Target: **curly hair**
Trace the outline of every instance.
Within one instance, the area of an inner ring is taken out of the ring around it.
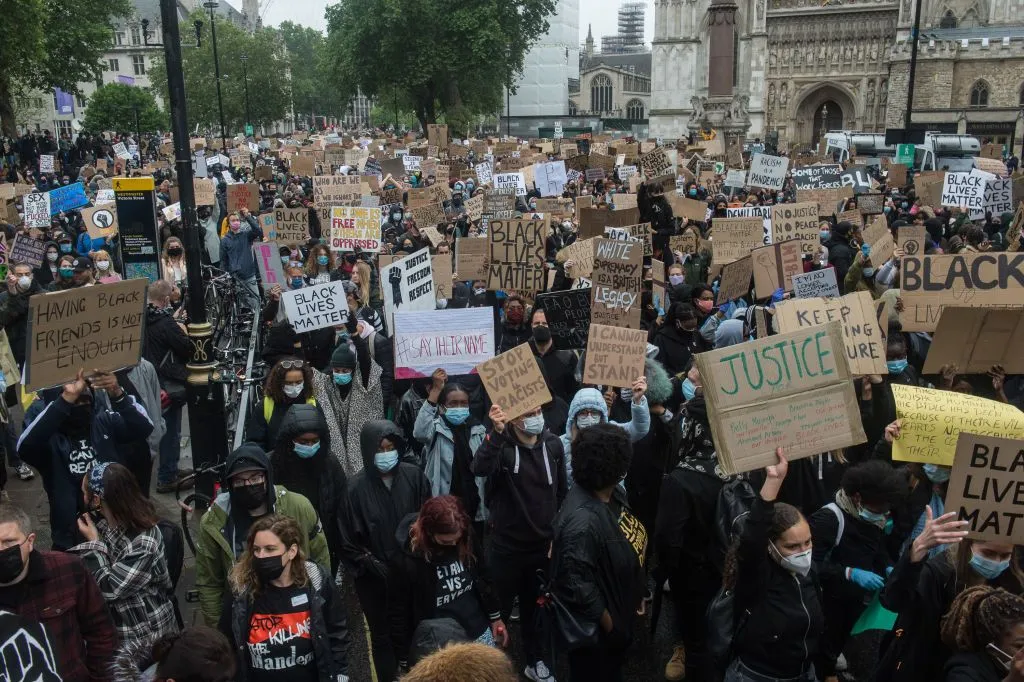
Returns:
[[[848,495],[859,494],[862,501],[869,504],[896,504],[908,494],[908,488],[906,480],[889,462],[881,460],[871,460],[850,468],[843,475],[841,481],[841,487]]]
[[[941,636],[943,643],[954,650],[964,652],[980,652],[990,643],[996,642],[1011,628],[1024,622],[1024,598],[1002,589],[984,585],[967,588],[957,596],[941,621]]]
[[[310,249],[304,265],[304,272],[307,276],[312,277],[317,276],[320,266],[316,259],[321,253],[325,253],[328,257],[328,265],[324,266],[328,272],[332,272],[335,268],[335,260],[334,255],[326,244],[318,244]]]
[[[575,484],[592,493],[597,491],[604,490],[618,483],[627,472],[632,458],[632,446],[629,436],[622,427],[606,423],[602,423],[583,429],[578,429],[572,448],[571,460]]]
[[[768,538],[770,542],[774,543],[788,530],[803,521],[804,517],[800,510],[789,504],[775,501],[773,508],[773,513],[768,532]],[[741,537],[737,534],[725,557],[723,571],[723,586],[727,589],[733,589],[739,580],[739,552]]]
[[[251,600],[264,588],[253,566],[253,557],[252,552],[256,534],[263,531],[269,531],[279,539],[286,549],[290,549],[293,545],[297,547],[297,554],[290,564],[289,571],[293,584],[299,587],[305,587],[309,580],[305,565],[306,555],[302,547],[303,533],[297,522],[289,517],[275,514],[270,514],[254,521],[248,534],[245,550],[231,571],[230,580],[237,594],[248,592]]]
[[[472,550],[471,521],[460,499],[452,494],[429,498],[422,506],[417,518],[409,530],[410,545],[413,551],[422,555],[427,561],[431,561],[432,554],[439,552],[443,549],[434,542],[433,536],[437,534],[460,534],[460,539],[457,545],[459,559],[466,565],[471,565],[475,560]]]
[[[278,360],[269,373],[265,382],[264,389],[265,395],[278,404],[283,404],[293,402],[282,392],[286,373],[295,369],[285,369],[281,363],[288,361],[303,363],[301,370],[304,384],[303,390],[294,402],[306,402],[310,397],[314,389],[313,380],[314,382],[313,371],[309,364],[300,358],[289,356]]]

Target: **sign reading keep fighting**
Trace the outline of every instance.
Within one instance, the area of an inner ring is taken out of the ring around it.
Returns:
[[[141,356],[141,346],[144,328],[147,279],[132,279],[120,282],[32,296],[29,300],[25,376],[25,388],[28,393],[73,381],[80,369],[91,370],[114,371],[137,364]]]

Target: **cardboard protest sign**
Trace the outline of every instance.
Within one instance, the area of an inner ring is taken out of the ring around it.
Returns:
[[[394,345],[395,351],[395,379],[408,379],[430,377],[436,369],[443,369],[451,376],[475,373],[477,365],[493,358],[495,351],[494,323],[491,311],[486,308],[464,308],[447,310],[398,312],[395,316]]]
[[[675,163],[663,149],[657,148],[639,157],[637,164],[645,176],[649,179],[657,178],[664,175],[675,175]]]
[[[781,190],[785,181],[786,173],[788,167],[789,159],[785,157],[772,156],[767,154],[755,153],[752,157],[747,176],[747,185],[754,187],[760,187],[777,190]]]
[[[905,164],[890,164],[887,173],[887,185],[892,188],[901,188],[908,184],[908,166]]]
[[[295,175],[302,177],[313,177],[316,172],[316,164],[315,160],[312,156],[300,155],[291,157],[289,164],[290,171]]]
[[[489,281],[489,265],[488,261],[490,249],[489,241],[485,238],[476,238],[464,237],[456,240],[455,244],[456,260],[455,270],[460,281],[472,281],[481,280],[485,282]]]
[[[552,399],[541,370],[529,344],[524,343],[477,366],[477,371],[493,405],[500,406],[508,422],[540,407]]]
[[[615,211],[600,208],[579,208],[580,222],[578,235],[580,239],[603,236],[606,227],[622,227],[639,223],[639,210],[634,208]]]
[[[755,294],[756,298],[761,299],[770,298],[777,289],[791,290],[792,286],[791,277],[803,273],[801,254],[801,244],[794,240],[756,248],[751,252]]]
[[[181,219],[181,206],[179,201],[168,206],[166,206],[162,209],[162,213],[166,221],[179,220]]]
[[[954,459],[946,494],[945,511],[957,511],[959,520],[969,522],[966,528],[969,539],[1015,545],[1024,545],[1024,497],[1021,493],[1021,481],[1024,477],[1024,441],[961,432],[957,441]]]
[[[841,324],[845,347],[845,355],[852,373],[856,375],[887,374],[884,336],[879,325],[873,300],[868,292],[861,291],[838,298],[794,299],[776,304],[775,320],[781,333],[792,332],[837,321]]]
[[[922,205],[934,207],[939,206],[942,198],[944,182],[944,174],[940,171],[938,176],[919,176],[914,179],[914,184],[917,195],[922,201]]]
[[[762,244],[768,244],[772,243],[773,237],[772,222],[774,206],[753,206],[751,207],[727,207],[726,212],[726,218],[746,218],[757,217],[762,220],[763,235]],[[713,221],[713,226],[723,219],[719,218]]]
[[[749,255],[752,250],[764,244],[764,230],[762,218],[716,218],[713,223],[712,234],[713,251],[712,256],[712,263],[716,265],[724,265]]]
[[[915,226],[902,226],[897,229],[897,246],[906,256],[919,256],[924,254],[925,246],[926,228],[922,225]]]
[[[893,443],[892,460],[905,461],[951,466],[954,461],[958,435],[963,431],[977,435],[1019,439],[1024,437],[1024,413],[1012,405],[956,392],[924,388],[893,383],[891,387],[895,404],[897,417],[901,422],[900,436]]]
[[[516,196],[526,196],[527,190],[525,178],[521,172],[515,171],[516,172],[497,173],[493,175],[494,183],[494,188],[499,189],[514,188]]]
[[[357,175],[326,175],[313,177],[314,193],[314,204],[318,207],[351,206],[359,204],[361,193],[361,177]]]
[[[384,303],[385,317],[389,329],[394,329],[394,314],[399,311],[431,311],[436,308],[432,264],[427,247],[379,269]]]
[[[37,268],[41,266],[45,257],[45,251],[46,241],[34,239],[22,234],[16,236],[9,253],[8,258],[8,263],[26,263],[31,264],[33,268]]]
[[[349,308],[341,281],[334,281],[293,290],[282,291],[281,300],[289,321],[297,333],[301,333],[344,324],[348,320]]]
[[[279,244],[272,241],[266,242],[257,242],[253,244],[253,255],[259,271],[261,287],[264,293],[269,292],[275,285],[280,286],[282,290],[287,290],[289,286],[279,254]]]
[[[688,229],[681,235],[674,235],[669,238],[670,251],[678,252],[684,255],[697,253],[702,240],[699,234],[694,229]]]
[[[333,251],[344,252],[351,252],[358,248],[363,251],[376,253],[380,251],[381,243],[380,214],[378,208],[348,207],[332,207],[331,212],[331,236],[330,247]]]
[[[994,365],[1001,365],[1007,374],[1024,373],[1024,360],[1019,351],[1024,340],[1024,309],[1006,310],[951,306],[943,309],[923,369],[923,374],[939,374],[943,365],[956,365],[960,374],[984,374]]]
[[[27,227],[48,228],[51,223],[50,200],[49,193],[34,193],[23,196],[23,202],[24,222]]]
[[[988,179],[985,185],[981,210],[971,209],[970,220],[983,220],[987,212],[997,219],[1004,213],[1013,212],[1012,193],[1013,178],[998,178]]]
[[[895,247],[895,242],[885,217],[881,215],[872,215],[863,231],[864,243],[870,244],[870,262],[877,267],[884,265],[893,255]]]
[[[535,304],[536,308],[544,310],[548,327],[551,331],[555,347],[560,350],[586,349],[591,319],[591,303],[592,293],[590,288],[584,288],[538,294]]]
[[[716,297],[716,303],[722,305],[729,301],[744,297],[749,293],[751,278],[753,274],[753,264],[752,257],[748,255],[725,265],[722,269],[721,279]]]
[[[862,215],[878,215],[884,213],[885,197],[880,193],[865,193],[858,196],[857,200],[858,208]]]
[[[294,247],[308,241],[310,236],[308,227],[309,213],[308,208],[288,209],[279,208],[274,211],[276,226],[276,233],[266,235],[269,240],[276,241],[280,244]]]
[[[836,278],[835,268],[829,267],[824,269],[796,275],[792,277],[794,297],[798,299],[827,298],[840,297],[840,292]]]
[[[642,223],[637,225],[624,226],[620,227],[605,227],[605,238],[609,238],[623,240],[638,240],[642,242],[644,246],[644,257],[653,257],[653,238],[654,234],[650,223]]]
[[[573,262],[572,273],[565,273],[570,276],[591,278],[594,261],[594,247],[598,237],[582,240],[578,240],[560,250],[556,254],[556,261],[562,263]]]
[[[647,332],[639,329],[629,329],[592,323],[589,330],[583,377],[583,383],[622,388],[630,388],[636,380],[645,375],[645,358],[647,347]]]
[[[50,209],[51,215],[76,209],[85,206],[90,202],[86,195],[83,183],[79,182],[63,186],[48,192],[50,199]]]
[[[640,295],[642,280],[643,245],[637,242],[597,239],[595,246],[594,264],[592,280],[593,304],[592,319],[594,323],[640,329]]]
[[[1018,308],[1024,305],[1024,261],[1018,254],[987,252],[928,256],[904,256],[901,260],[901,297],[905,308],[899,317],[904,331],[935,331],[941,311],[946,306],[963,306],[987,308]]]
[[[790,173],[797,190],[820,189],[833,189],[842,187],[841,176],[842,167],[838,164],[827,164],[829,165],[806,166],[799,168],[794,168]]]
[[[791,240],[800,240],[802,253],[809,254],[815,253],[820,242],[818,223],[818,207],[815,201],[791,204],[785,203],[774,205],[772,213],[773,242],[781,242]]]
[[[24,376],[25,392],[31,392],[60,385],[73,381],[79,370],[115,371],[138,364],[140,358],[145,316],[147,279],[131,279],[100,286],[79,288],[31,296],[28,303]]]
[[[971,172],[945,172],[940,202],[944,206],[953,206],[971,210],[979,210],[983,208],[985,181],[984,176],[974,171]]]
[[[842,333],[838,321],[825,326],[778,335],[696,355],[696,362],[702,378],[712,433],[723,471],[731,474],[758,469],[776,462],[775,449],[780,446],[790,461],[827,451],[862,443],[866,440],[861,423],[859,409],[843,347]]]
[[[238,211],[244,208],[248,209],[252,213],[256,213],[259,209],[260,204],[259,185],[255,183],[235,183],[227,186],[227,210],[229,213]]]
[[[834,212],[836,204],[840,199],[852,197],[853,193],[852,188],[846,187],[841,188],[815,189],[798,189],[796,193],[797,202],[813,202],[818,204],[818,216],[832,216]]]
[[[448,146],[449,140],[448,125],[444,124],[427,124],[428,144],[439,148]]]
[[[196,206],[214,206],[216,202],[216,187],[212,179],[200,178],[193,178],[193,186]]]
[[[520,292],[535,292],[542,291],[546,288],[544,263],[545,259],[545,244],[549,231],[548,220],[491,220],[489,227],[489,289],[494,290],[504,289]]]
[[[434,282],[435,300],[448,300],[452,299],[453,279],[452,258],[450,253],[448,254],[436,254],[431,256],[432,266],[432,277]]]
[[[666,198],[673,210],[674,215],[695,222],[702,222],[706,220],[708,208],[707,203],[679,196],[674,193],[666,193]]]

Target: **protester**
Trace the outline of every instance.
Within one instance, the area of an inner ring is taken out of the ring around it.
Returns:
[[[121,275],[117,273],[113,266],[110,254],[106,250],[98,249],[92,253],[93,262],[96,269],[94,274],[98,283],[103,284],[113,283],[122,281]]]
[[[511,661],[501,652],[486,645],[473,643],[451,645],[432,654],[418,663],[408,674],[402,677],[403,682],[515,682],[519,679],[514,670]]]
[[[294,405],[307,404],[315,407],[317,402],[314,396],[313,370],[307,362],[295,357],[278,360],[270,371],[264,385],[264,396],[259,409],[253,411],[246,432],[247,440],[260,445],[266,450],[272,450],[278,441],[280,426],[290,407]]]
[[[176,237],[170,237],[164,243],[161,256],[162,274],[163,279],[180,288],[187,280],[187,267],[184,248],[181,240]]]
[[[221,267],[235,278],[239,296],[252,308],[258,308],[259,296],[256,277],[257,269],[252,250],[252,243],[264,239],[259,223],[244,207],[237,213],[232,213],[226,218],[228,233],[222,237],[220,245]],[[246,230],[242,229],[242,221],[245,220]]]
[[[568,479],[570,486],[572,481],[571,449],[572,445],[578,433],[597,424],[608,423],[609,409],[607,402],[597,389],[583,388],[575,395],[569,407],[566,432],[561,437],[562,448],[565,453],[565,462]],[[625,430],[633,442],[640,440],[646,435],[650,427],[650,413],[645,395],[647,388],[646,377],[639,377],[629,390],[631,399],[630,405],[632,418],[628,423],[611,423]]]
[[[945,666],[943,679],[947,682],[1004,682],[1014,655],[1024,649],[1024,597],[984,585],[967,589],[959,594],[942,620],[942,640],[954,653]]]

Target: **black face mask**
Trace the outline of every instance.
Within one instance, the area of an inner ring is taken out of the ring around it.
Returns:
[[[70,414],[65,422],[65,430],[69,433],[82,433],[88,431],[93,417],[92,404],[77,404],[72,407]]]
[[[237,505],[248,511],[255,509],[266,503],[267,491],[266,483],[261,484],[233,487],[230,492],[230,496],[232,503]]]
[[[539,343],[546,343],[550,341],[553,336],[549,327],[541,325],[533,328],[532,333],[535,340]]]
[[[282,562],[282,555],[253,558],[252,563],[254,569],[262,584],[268,583],[280,577],[284,570],[284,566]]]
[[[183,253],[183,249],[179,248],[172,248],[168,250],[168,255],[175,257],[181,256]]]
[[[24,562],[21,553],[21,545],[14,546],[0,551],[0,583],[11,583],[20,575],[24,568]]]

